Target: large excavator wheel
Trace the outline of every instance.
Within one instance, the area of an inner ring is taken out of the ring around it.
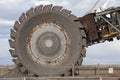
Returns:
[[[82,62],[83,56],[85,55],[85,51],[86,41],[85,39],[86,35],[82,26],[79,22],[77,22],[73,21],[77,19],[77,17],[69,13],[71,13],[71,12],[65,9],[62,9],[62,7],[58,6],[47,5],[45,6],[40,5],[40,6],[33,8],[29,9],[26,13],[24,13],[20,16],[19,20],[15,22],[14,29],[11,29],[11,39],[9,40],[10,46],[11,47],[10,52],[13,58],[13,60],[19,69],[19,70],[25,74],[29,74],[30,73],[34,74],[38,76],[59,76],[64,74],[69,71],[72,67],[73,64],[79,64],[79,66]]]

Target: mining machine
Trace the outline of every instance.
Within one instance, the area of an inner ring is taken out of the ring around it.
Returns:
[[[86,56],[86,48],[95,44],[103,43],[106,41],[113,41],[113,38],[117,38],[119,41],[120,37],[120,7],[113,7],[103,10],[105,11],[88,13],[87,14],[81,17],[76,17],[75,15],[71,14],[71,11],[64,9],[60,6],[46,5],[45,6],[41,5],[34,8],[30,8],[27,12],[23,13],[15,23],[13,27],[14,28],[10,30],[10,36],[9,43],[11,48],[9,49],[10,53],[13,58],[13,62],[15,63],[17,72],[25,76],[33,77],[34,76],[38,77],[57,76],[71,76],[72,74],[72,68],[81,65],[84,57]]]

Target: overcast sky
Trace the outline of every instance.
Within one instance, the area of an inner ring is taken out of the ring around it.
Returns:
[[[9,46],[8,41],[10,32],[10,28],[12,28],[14,24],[14,21],[18,19],[21,14],[22,13],[28,10],[29,8],[37,6],[41,4],[43,5],[50,4],[56,5],[63,6],[63,8],[67,9],[72,11],[72,15],[73,14],[79,17],[80,16],[82,16],[87,13],[86,12],[90,10],[93,5],[94,5],[97,0],[0,0],[0,64],[4,64],[5,65],[9,64],[13,64],[12,62],[12,58],[9,53],[8,50],[9,50]],[[86,58],[84,58],[83,64],[120,64],[120,41],[115,40],[112,42],[107,42],[94,45],[87,48]],[[107,8],[110,7],[115,6],[120,6],[120,0],[110,0],[107,6]],[[93,11],[96,9],[97,9],[104,4],[106,0],[100,0],[96,7],[95,7]]]

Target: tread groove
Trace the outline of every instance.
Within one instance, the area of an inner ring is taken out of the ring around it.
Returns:
[[[83,47],[87,47],[87,41],[84,37],[83,39],[83,43],[82,41],[83,45]]]
[[[13,40],[9,39],[9,43],[11,48],[15,48],[15,44]]]
[[[10,32],[12,33],[10,33],[10,37],[15,40],[16,38],[16,33],[12,28]]]
[[[55,6],[51,9],[54,11],[60,11],[62,8],[62,6]]]
[[[34,11],[36,14],[42,12],[43,5],[39,5],[41,6],[35,7]]]
[[[52,7],[52,5],[45,5],[43,8],[44,11],[51,11]]]
[[[26,12],[26,16],[29,18],[33,16],[34,14],[34,10],[35,9],[31,8]]]
[[[17,66],[18,67],[22,67],[22,65],[19,60],[19,59],[14,58],[16,59],[14,59],[13,57],[13,61]]]
[[[86,57],[86,50],[87,49],[83,48],[82,52],[81,52],[83,57]]]
[[[19,22],[17,20],[14,25],[14,28],[17,32],[19,30],[20,26]]]
[[[17,55],[15,51],[15,50],[10,49],[9,51],[12,57],[17,57]]]
[[[71,20],[76,20],[77,18],[75,15],[71,14],[70,13],[69,18],[73,19]]]
[[[20,23],[24,23],[26,19],[26,17],[25,13],[22,13],[22,14],[19,19]]]
[[[84,38],[86,38],[86,34],[84,30],[81,30],[81,33]]]
[[[68,15],[72,12],[71,11],[64,9],[62,9],[61,12],[62,13],[66,15]]]

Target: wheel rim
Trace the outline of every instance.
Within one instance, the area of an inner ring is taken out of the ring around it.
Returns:
[[[54,66],[59,64],[59,66],[61,61],[62,63],[62,61],[66,55],[69,55],[69,49],[70,45],[69,47],[71,41],[70,40],[65,31],[66,30],[64,30],[59,26],[53,23],[45,23],[41,25],[37,25],[34,29],[33,27],[33,31],[31,33],[30,43],[28,44],[27,45],[28,49],[27,47],[28,51],[32,57],[33,60],[37,61],[37,63],[42,64],[44,66]]]

